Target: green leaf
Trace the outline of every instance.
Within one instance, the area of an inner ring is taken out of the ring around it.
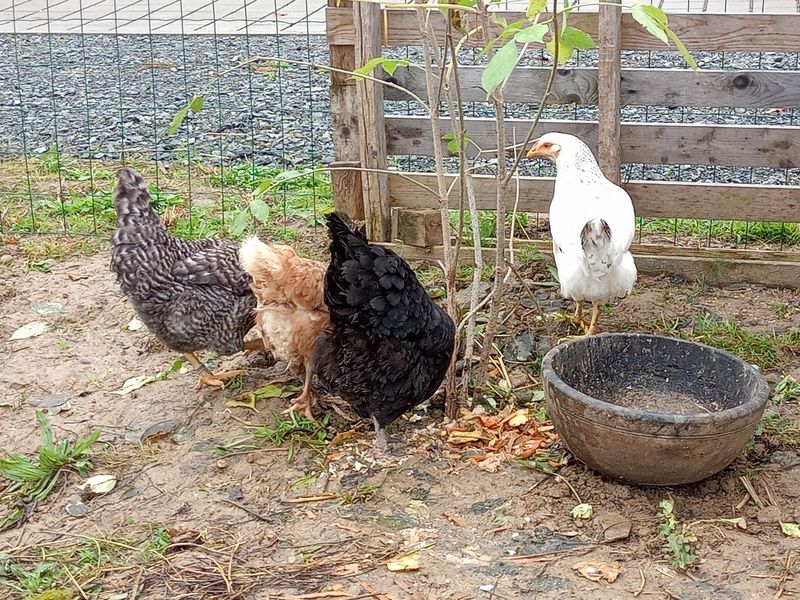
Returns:
[[[507,20],[503,17],[499,16],[495,13],[490,13],[489,18],[491,23],[497,25],[503,29],[505,29],[509,26]]]
[[[574,48],[568,44],[564,43],[563,40],[559,43],[557,63],[562,64],[571,58],[574,51]],[[555,56],[555,43],[554,39],[547,42],[546,47],[551,56]]]
[[[562,31],[561,38],[561,43],[565,43],[573,48],[580,49],[582,50],[595,48],[596,45],[591,37],[586,33],[581,30],[574,27],[567,27]]]
[[[541,13],[545,10],[547,4],[547,0],[529,0],[529,4],[526,11],[526,15],[529,19],[534,17]]]
[[[458,154],[458,148],[457,139],[454,133],[445,134],[442,138],[443,140],[448,142],[447,146],[448,150],[451,154]]]
[[[667,25],[667,17],[661,10],[653,6],[640,4],[633,7],[632,12],[632,17],[646,30],[652,35],[667,44],[670,44],[665,30]]]
[[[249,209],[252,214],[258,221],[263,222],[267,221],[269,217],[269,206],[260,198],[256,198],[250,202]]]
[[[676,46],[686,62],[693,70],[697,70],[698,66],[696,60],[676,34],[671,29],[665,28],[666,33]]]
[[[201,111],[204,105],[204,97],[200,95],[195,95],[190,102],[188,106],[193,113],[197,113]]]
[[[572,518],[579,519],[591,519],[593,512],[593,508],[590,504],[582,503],[577,505],[571,510],[570,514]]]
[[[513,71],[516,65],[519,55],[519,49],[513,40],[508,42],[497,51],[483,71],[481,79],[481,84],[487,95],[491,95],[507,78]]]
[[[517,33],[514,38],[516,42],[523,43],[544,42],[544,36],[549,32],[549,26],[546,24],[533,24],[533,25],[522,30]]]
[[[800,538],[800,526],[795,523],[787,523],[781,521],[780,524],[781,530],[784,535],[791,537]]]
[[[230,232],[233,237],[241,236],[251,221],[251,213],[246,210],[239,210],[236,214],[230,226]]]
[[[389,75],[393,75],[396,70],[398,66],[403,67],[409,67],[409,60],[405,59],[388,59],[388,58],[383,61],[382,67]]]
[[[354,70],[354,77],[358,79],[370,74],[376,67],[384,63],[385,59],[384,57],[375,57],[359,68]]]
[[[168,130],[168,135],[173,136],[180,127],[187,115],[189,110],[189,106],[187,105],[182,108],[174,115]]]

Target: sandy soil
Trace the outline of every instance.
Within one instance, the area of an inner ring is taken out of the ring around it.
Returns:
[[[32,403],[52,394],[69,393],[71,409],[49,417],[58,438],[86,434],[94,427],[103,430],[93,456],[92,474],[114,474],[119,481],[112,493],[83,500],[89,512],[79,519],[64,510],[69,501],[80,498],[78,474],[67,473],[59,490],[32,511],[24,525],[0,534],[0,566],[7,556],[30,569],[52,551],[92,539],[118,540],[119,561],[64,586],[64,597],[139,600],[165,598],[348,598],[403,599],[618,598],[741,599],[794,597],[800,594],[800,540],[782,535],[778,522],[800,522],[800,461],[796,449],[759,437],[751,454],[702,483],[671,489],[641,488],[613,481],[572,460],[554,476],[504,461],[484,470],[468,459],[471,453],[448,445],[440,429],[443,414],[438,407],[422,407],[393,431],[405,455],[382,464],[370,461],[371,431],[334,417],[328,437],[350,430],[321,454],[302,445],[289,461],[285,444],[221,455],[215,447],[243,437],[256,426],[273,423],[273,412],[287,407],[286,399],[258,400],[255,410],[225,404],[276,376],[270,360],[257,354],[224,358],[221,364],[248,368],[241,389],[195,392],[195,374],[177,372],[124,396],[116,393],[130,377],[158,374],[171,366],[178,356],[153,340],[146,330],[125,331],[134,314],[112,280],[106,253],[59,263],[48,272],[25,272],[12,247],[8,264],[0,265],[0,448],[32,454],[40,442]],[[621,303],[601,325],[608,330],[652,328],[654,323],[675,321],[684,328],[700,311],[730,317],[746,328],[781,332],[800,325],[800,297],[796,292],[746,287],[716,291],[665,278],[644,277],[637,293]],[[689,524],[698,561],[687,573],[674,569],[665,559],[658,532],[660,500],[673,497],[678,520]],[[536,334],[543,350],[567,330],[549,314],[563,305],[550,290],[535,292],[546,313]],[[618,563],[620,575],[613,583],[589,581],[574,569],[585,560]],[[48,322],[52,330],[36,337],[8,341],[14,330],[36,319]],[[167,530],[170,544],[153,556],[136,550],[160,527]],[[800,379],[800,358],[785,352],[768,380],[789,372]],[[393,572],[386,565],[414,549],[418,570]],[[573,519],[569,514],[578,501],[571,489],[594,510],[590,520]],[[522,307],[506,325],[506,337],[529,327]],[[156,423],[168,432],[135,444],[138,434]],[[61,312],[38,315],[31,303],[62,304]],[[764,506],[748,498],[741,477],[746,475]],[[717,521],[744,516],[746,532]],[[0,572],[0,598],[25,597],[5,586]],[[776,316],[777,301],[795,307]]]

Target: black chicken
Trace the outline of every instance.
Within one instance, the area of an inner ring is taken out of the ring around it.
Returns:
[[[360,416],[372,418],[376,433],[376,448],[386,450],[385,427],[405,412],[433,395],[445,376],[454,348],[455,327],[451,318],[430,299],[408,264],[390,249],[368,243],[363,227],[357,230],[345,215],[335,212],[326,216],[330,237],[331,261],[325,276],[325,302],[330,312],[331,326],[317,341],[314,357],[315,368],[323,389],[347,401]]]
[[[206,349],[221,354],[231,354],[244,350],[263,349],[260,340],[244,343],[243,338],[253,326],[256,300],[250,288],[251,277],[240,267],[238,255],[239,243],[225,239],[184,240],[169,236],[151,204],[146,183],[140,174],[128,168],[118,170],[114,200],[117,216],[117,229],[112,233],[111,268],[139,317],[156,337],[168,347],[184,354],[193,366],[202,371],[197,386],[207,385],[223,387],[223,380],[244,373],[240,370],[212,374],[196,357],[195,352]]]

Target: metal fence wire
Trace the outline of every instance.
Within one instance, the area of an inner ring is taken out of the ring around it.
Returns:
[[[0,213],[0,234],[53,233],[72,235],[105,235],[115,223],[111,195],[115,168],[123,163],[142,170],[152,186],[156,206],[171,229],[182,236],[240,235],[253,227],[253,212],[273,235],[290,240],[297,235],[297,225],[316,225],[319,214],[331,205],[330,178],[321,170],[287,180],[285,173],[326,165],[332,158],[327,72],[315,66],[330,64],[325,32],[325,2],[309,0],[0,0]],[[799,224],[681,219],[639,219],[639,238],[683,245],[774,248],[794,251],[800,248]],[[765,109],[625,106],[622,121],[800,126],[800,108],[794,106]],[[800,169],[678,165],[625,164],[624,179],[800,185]],[[797,53],[705,52],[697,55],[700,68],[799,71],[800,57]],[[800,12],[796,0],[664,0],[655,3],[668,12]],[[622,67],[677,68],[684,66],[676,52],[625,51]],[[595,105],[550,106],[544,118],[596,120]],[[396,156],[391,161],[405,170],[431,170],[430,159]],[[174,132],[170,131],[175,115],[198,95],[203,97],[202,111],[190,111]],[[418,114],[417,108],[407,101],[386,101],[387,113]],[[537,107],[531,104],[508,104],[508,117],[530,118]],[[579,51],[568,66],[596,66],[596,51]],[[418,47],[390,48],[385,53],[421,61]],[[524,224],[528,236],[547,235],[537,214]],[[492,116],[489,104],[472,102],[468,116]],[[549,167],[526,164],[526,174],[551,175]],[[462,52],[463,64],[476,64],[476,50]],[[260,186],[269,192],[254,206],[252,192]],[[550,58],[540,52],[529,64],[548,65]],[[502,8],[521,8],[521,2],[510,2]]]

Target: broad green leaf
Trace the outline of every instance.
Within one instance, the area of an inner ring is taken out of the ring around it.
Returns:
[[[174,135],[180,127],[182,123],[187,115],[189,110],[189,106],[187,105],[182,108],[174,115],[168,130],[168,135]]]
[[[563,40],[559,43],[557,63],[562,64],[566,62],[573,56],[574,48],[568,44],[564,43]],[[555,56],[555,44],[554,39],[547,42],[546,47],[551,56]]]
[[[504,29],[508,27],[508,21],[503,17],[499,16],[495,13],[490,13],[489,18],[492,23]]]
[[[513,40],[508,42],[497,51],[483,71],[481,79],[481,84],[487,95],[491,95],[506,79],[512,72],[516,65],[519,54],[519,49]]]
[[[516,42],[523,43],[543,42],[545,36],[549,30],[549,26],[546,24],[534,24],[517,33],[514,38]]]
[[[204,97],[200,95],[195,95],[192,99],[189,104],[189,108],[193,113],[197,113],[201,111],[204,105]]]
[[[239,210],[236,214],[230,226],[230,233],[235,237],[241,236],[251,221],[251,213],[246,210]]]
[[[663,14],[663,12],[649,5],[635,5],[632,10],[632,17],[646,30],[652,35],[667,44],[670,44],[665,30],[666,24],[666,20],[662,23],[655,17],[651,11],[647,10],[651,8],[658,10]]]
[[[448,151],[452,154],[458,154],[458,148],[457,139],[455,135],[451,133],[445,134],[442,138],[443,140],[448,142],[447,145]]]
[[[380,65],[385,61],[385,57],[375,57],[359,68],[354,70],[354,78],[362,78],[365,76],[370,74],[376,67]]]
[[[267,204],[260,198],[256,198],[250,202],[249,208],[251,213],[258,221],[263,222],[267,221],[269,217],[269,208]]]
[[[668,17],[666,13],[661,9],[653,5],[647,4],[641,4],[642,10],[655,20],[659,24],[664,28],[666,28],[668,24]]]
[[[562,31],[561,38],[561,42],[565,43],[573,48],[580,49],[582,50],[595,48],[596,45],[591,37],[586,33],[574,27],[567,27]]]
[[[547,0],[530,0],[526,11],[526,15],[528,18],[532,18],[543,12],[545,9],[547,4]]]
[[[698,66],[696,60],[676,34],[670,28],[665,28],[666,33],[676,46],[686,62],[692,69],[697,70]]]
[[[403,67],[409,67],[409,60],[405,59],[385,59],[382,65],[383,68],[389,75],[393,75],[396,70],[398,66]]]

